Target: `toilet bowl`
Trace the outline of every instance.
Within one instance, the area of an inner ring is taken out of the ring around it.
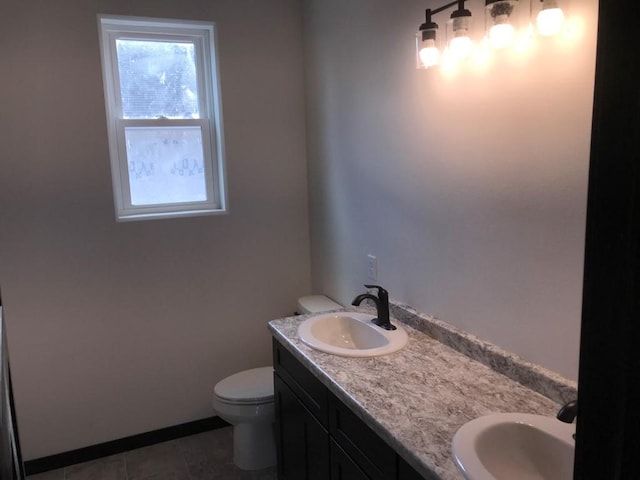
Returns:
[[[275,465],[276,459],[274,430],[275,408],[274,404],[273,371],[272,367],[261,367],[240,372],[224,379],[214,386],[213,408],[218,416],[233,426],[234,456],[234,464],[244,470],[254,470],[266,468]]]
[[[214,386],[213,408],[218,416],[233,426],[234,456],[235,465],[244,470],[257,470],[276,465],[276,452],[274,427],[275,417],[273,367],[262,367],[239,372],[222,380]],[[313,295],[299,298],[297,306],[299,313],[319,313],[329,310],[338,309],[342,306],[321,295]]]

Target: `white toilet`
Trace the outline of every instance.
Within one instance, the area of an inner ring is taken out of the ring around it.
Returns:
[[[230,376],[217,383],[214,389],[213,408],[218,416],[234,426],[233,434],[234,444],[234,464],[244,470],[253,470],[266,468],[276,464],[276,458],[274,432],[274,400],[273,367],[261,367],[240,372]]]
[[[319,313],[332,310],[340,309],[343,307],[329,298],[323,295],[310,295],[299,298],[297,304],[297,313],[304,314],[315,313]]]
[[[276,453],[274,429],[275,414],[273,376],[273,368],[269,366],[246,370],[227,377],[214,386],[213,409],[218,416],[233,426],[234,450],[234,464],[242,470],[254,470],[266,468],[276,464]],[[313,295],[298,299],[298,313],[316,313],[341,308],[340,305],[321,295]]]

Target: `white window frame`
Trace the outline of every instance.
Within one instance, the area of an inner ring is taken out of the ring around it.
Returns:
[[[110,156],[116,216],[117,221],[141,220],[227,213],[226,188],[220,82],[216,48],[216,29],[214,23],[191,21],[103,15],[98,15],[98,19]],[[115,40],[120,39],[187,41],[195,44],[196,69],[200,115],[199,119],[173,119],[165,118],[143,119],[124,119]],[[207,197],[205,201],[143,205],[132,205],[125,137],[125,129],[132,127],[169,127],[174,126],[197,126],[201,129],[205,175],[205,184]]]

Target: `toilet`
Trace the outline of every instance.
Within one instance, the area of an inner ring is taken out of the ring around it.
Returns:
[[[232,375],[218,382],[214,387],[213,408],[218,416],[233,426],[234,462],[237,467],[244,470],[255,470],[267,468],[276,464],[276,453],[274,429],[275,413],[273,377],[273,367],[269,366],[246,370]],[[312,295],[298,299],[297,313],[317,313],[341,308],[341,306],[323,295]]]
[[[299,298],[297,302],[297,313],[301,314],[320,313],[332,310],[340,309],[343,307],[329,298],[323,295],[310,295]]]
[[[213,409],[220,418],[233,425],[234,457],[234,464],[244,470],[254,470],[266,468],[276,464],[275,442],[273,429],[275,408],[274,403],[273,368],[269,366],[246,370],[230,376],[217,383],[214,388]]]

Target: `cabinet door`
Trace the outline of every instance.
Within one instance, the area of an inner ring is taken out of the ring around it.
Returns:
[[[422,476],[401,457],[399,457],[398,468],[398,480],[436,480],[439,478],[435,474],[426,476]]]
[[[330,480],[371,480],[332,438],[330,447],[331,451],[331,475]]]
[[[328,432],[305,407],[281,378],[275,373],[274,378],[274,389],[276,413],[276,440],[278,459],[278,479],[283,480],[327,480],[329,476],[329,464],[330,460]]]
[[[397,475],[396,463],[398,458],[396,452],[350,409],[335,396],[330,394],[329,430],[332,437],[348,456],[353,459],[360,468],[373,480],[391,480],[396,479]]]

